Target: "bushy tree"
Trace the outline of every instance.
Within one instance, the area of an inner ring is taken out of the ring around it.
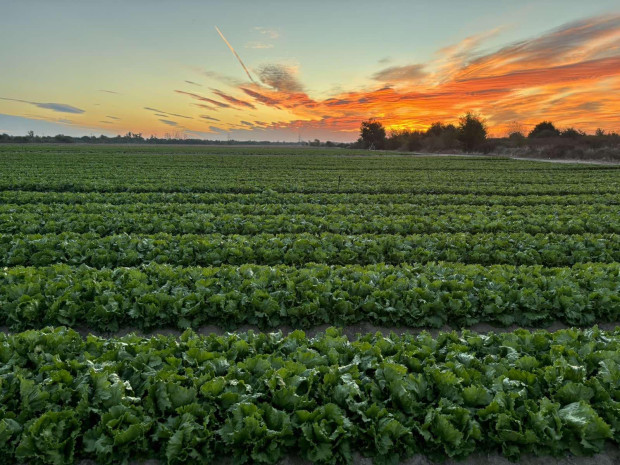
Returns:
[[[458,140],[462,143],[464,150],[469,151],[473,150],[485,142],[487,133],[486,126],[480,116],[474,114],[474,113],[469,112],[459,119],[458,134]]]
[[[385,148],[386,138],[386,131],[382,124],[374,119],[370,119],[361,123],[360,132],[360,141],[364,149],[373,147],[376,149],[381,149]]]
[[[561,136],[567,138],[576,138],[587,135],[584,132],[571,127],[570,127],[568,128],[567,128],[561,132]]]
[[[556,137],[560,135],[560,131],[554,126],[552,122],[548,121],[542,121],[536,125],[528,135],[529,139],[530,138]]]

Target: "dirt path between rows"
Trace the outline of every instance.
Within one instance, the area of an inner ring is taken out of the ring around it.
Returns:
[[[620,166],[620,161],[586,160],[564,159],[551,159],[545,158],[525,157],[497,154],[476,154],[454,153],[456,154],[438,153],[410,152],[397,152],[399,153],[427,157],[470,157],[474,158],[487,157],[502,158],[523,161],[528,161],[552,163],[563,164],[584,164],[595,165]]]

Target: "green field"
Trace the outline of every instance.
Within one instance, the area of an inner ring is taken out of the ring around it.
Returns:
[[[620,319],[620,168],[615,166],[555,164],[487,157],[426,157],[359,151],[290,148],[0,145],[0,378],[0,459],[5,463],[72,463],[81,458],[109,464],[144,458],[157,458],[163,463],[205,463],[228,456],[240,463],[273,463],[292,454],[317,463],[350,463],[358,452],[380,463],[395,463],[419,452],[434,458],[465,457],[473,453],[498,452],[515,459],[522,453],[591,455],[620,442],[620,331],[596,329],[597,323],[611,329]],[[380,329],[397,327],[405,335],[365,334],[358,339],[342,336],[359,323]],[[260,333],[285,329],[311,330],[328,325],[342,327],[311,338],[298,330],[288,335]],[[206,326],[233,332],[229,335],[201,335]],[[502,334],[480,333],[481,324],[495,326]],[[176,333],[149,338],[144,331]],[[121,336],[136,329],[143,335]]]

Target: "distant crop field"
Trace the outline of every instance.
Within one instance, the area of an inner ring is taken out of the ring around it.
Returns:
[[[494,157],[429,157],[340,149],[168,146],[0,145],[0,458],[7,463],[70,463],[89,458],[103,464],[150,458],[165,463],[206,463],[230,456],[238,463],[274,463],[293,454],[315,463],[353,463],[361,454],[380,463],[397,463],[417,453],[439,459],[496,451],[514,460],[526,453],[546,456],[571,454],[590,455],[620,443],[620,328],[612,329],[620,319],[620,166],[539,163]]]

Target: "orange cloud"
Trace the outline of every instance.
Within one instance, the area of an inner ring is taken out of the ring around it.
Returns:
[[[440,50],[437,59],[430,62],[387,67],[374,73],[369,82],[378,81],[363,90],[344,92],[326,99],[315,99],[304,91],[304,87],[290,70],[275,65],[262,67],[261,83],[238,84],[234,87],[248,97],[252,103],[241,100],[215,89],[214,93],[228,104],[187,92],[177,91],[209,104],[253,108],[267,107],[289,112],[293,121],[274,121],[254,126],[264,129],[310,129],[318,131],[352,133],[357,132],[361,121],[374,116],[390,128],[424,129],[437,120],[452,121],[468,110],[480,112],[487,120],[492,132],[501,134],[513,120],[526,126],[547,118],[561,127],[573,126],[588,131],[600,128],[619,131],[620,96],[620,15],[609,15],[574,22],[540,36],[508,45],[492,52],[481,53],[479,49],[488,38],[498,34],[499,29],[466,38],[462,42]]]

